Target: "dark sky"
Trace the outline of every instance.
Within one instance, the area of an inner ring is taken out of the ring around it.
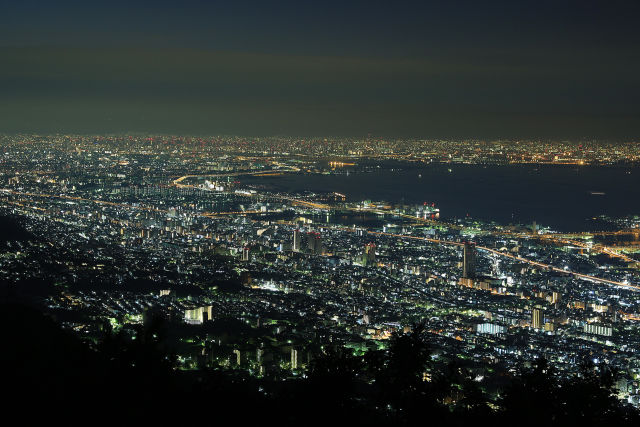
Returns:
[[[639,139],[640,127],[640,1],[449,1],[445,2],[319,1],[146,1],[0,1],[0,132],[47,132],[115,133],[138,132],[186,134],[305,135],[385,136],[511,138],[527,137],[557,138]]]

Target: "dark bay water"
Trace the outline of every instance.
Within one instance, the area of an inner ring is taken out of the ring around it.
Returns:
[[[580,231],[604,228],[604,223],[591,219],[600,215],[616,217],[640,213],[640,168],[619,167],[528,165],[489,166],[475,165],[438,165],[403,165],[401,170],[384,167],[368,172],[354,172],[332,175],[307,174],[266,177],[243,177],[242,183],[263,185],[272,190],[299,192],[306,190],[317,192],[337,192],[345,194],[349,201],[369,200],[412,203],[433,202],[439,207],[443,218],[459,218],[468,215],[474,218],[506,224],[511,223],[529,224],[534,221],[561,231]]]

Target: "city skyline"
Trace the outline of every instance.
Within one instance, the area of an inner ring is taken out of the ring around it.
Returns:
[[[208,425],[432,425],[640,426],[640,70],[640,2],[618,1],[255,1],[129,1],[0,1],[0,362],[7,415],[34,425],[34,420],[154,424],[156,420]]]

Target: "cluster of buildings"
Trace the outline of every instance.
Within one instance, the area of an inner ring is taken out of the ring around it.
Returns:
[[[617,386],[621,398],[637,403],[640,388],[640,276],[635,266],[565,240],[550,241],[533,232],[463,219],[450,223],[438,222],[436,207],[395,206],[387,202],[351,204],[339,198],[269,191],[238,181],[241,175],[292,170],[292,160],[271,154],[260,159],[241,154],[212,157],[192,154],[185,142],[169,138],[97,140],[95,149],[85,139],[60,137],[50,144],[14,141],[0,156],[0,215],[17,219],[26,236],[0,245],[0,281],[11,285],[17,293],[33,293],[63,325],[92,343],[108,328],[129,331],[154,312],[167,320],[182,370],[220,366],[276,378],[303,375],[314,357],[325,345],[341,345],[358,354],[385,347],[392,333],[406,331],[424,320],[436,361],[464,360],[478,369],[510,371],[543,355],[568,376],[586,359],[618,368],[622,374]],[[285,149],[286,143],[262,141],[272,151]],[[211,141],[191,143],[207,151]],[[228,142],[215,140],[216,147]],[[217,185],[200,185],[206,180]]]

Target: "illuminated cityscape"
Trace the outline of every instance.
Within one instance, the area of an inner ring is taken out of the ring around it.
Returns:
[[[598,43],[589,44],[581,26],[550,20],[558,40],[527,23],[524,30],[536,43],[501,23],[523,18],[499,1],[504,21],[471,6],[460,9],[433,3],[434,14],[469,24],[469,34],[438,41],[446,55],[427,47],[446,27],[433,17],[421,24],[428,11],[416,5],[416,18],[388,4],[390,16],[377,6],[328,6],[329,16],[309,5],[272,11],[260,6],[228,40],[215,32],[246,12],[229,5],[156,6],[48,6],[35,2],[48,18],[8,5],[0,47],[8,61],[0,72],[4,116],[0,121],[0,310],[9,404],[31,402],[47,416],[64,408],[79,421],[114,417],[113,422],[152,422],[161,417],[182,416],[183,422],[398,425],[437,424],[636,425],[640,417],[640,152],[637,100],[639,61],[616,50],[637,48],[638,35],[627,35],[628,45],[611,35],[626,28],[607,21]],[[99,23],[89,32],[73,18],[96,15],[120,24],[121,37]],[[478,54],[472,52],[478,17],[496,26],[477,38]],[[577,17],[591,23],[610,16],[586,11]],[[67,32],[44,32],[57,15]],[[596,57],[625,58],[603,69]],[[347,29],[360,16],[370,24]],[[29,36],[15,36],[20,28],[33,29]],[[394,36],[381,24],[393,21]]]
[[[387,201],[353,201],[345,194],[274,191],[243,181],[247,177],[276,180],[285,175],[305,176],[357,174],[361,162],[385,166],[393,154],[348,155],[349,167],[324,159],[340,155],[329,151],[317,159],[291,154],[282,141],[263,141],[260,146],[240,138],[201,140],[167,137],[17,136],[3,138],[1,203],[4,216],[13,218],[29,237],[6,243],[1,273],[9,293],[20,293],[37,281],[53,285],[41,296],[48,311],[89,343],[99,341],[106,326],[122,332],[143,323],[146,313],[158,313],[180,327],[175,340],[178,370],[195,370],[213,367],[245,371],[252,376],[282,378],[305,376],[315,354],[330,343],[350,349],[355,355],[386,347],[391,334],[407,331],[424,320],[439,361],[460,357],[481,373],[490,366],[507,371],[543,356],[566,375],[574,373],[585,356],[623,371],[616,385],[619,398],[637,404],[638,392],[640,328],[640,216],[601,220],[610,231],[562,233],[541,225],[497,223],[470,218],[446,219],[436,204],[410,205]],[[520,143],[505,144],[503,154],[508,158],[520,149]],[[227,142],[252,148],[233,151]],[[457,162],[448,158],[429,160],[452,165]],[[623,168],[636,171],[636,165],[625,160]],[[605,163],[614,161],[608,157],[590,160]],[[563,142],[554,151],[567,150]]]

